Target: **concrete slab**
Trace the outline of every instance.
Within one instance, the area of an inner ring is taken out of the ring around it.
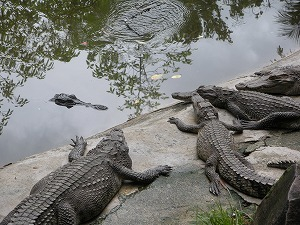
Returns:
[[[162,164],[167,164],[173,166],[173,171],[170,177],[160,178],[145,189],[134,185],[125,185],[103,213],[101,218],[106,218],[101,224],[118,224],[118,220],[125,224],[188,224],[195,219],[196,210],[207,210],[213,203],[220,202],[225,205],[229,203],[233,205],[240,205],[242,199],[223,189],[221,197],[217,198],[211,195],[208,190],[208,181],[204,174],[204,162],[198,159],[196,153],[196,135],[181,132],[173,125],[166,122],[170,116],[179,117],[187,123],[194,123],[194,116],[192,106],[174,101],[173,105],[138,117],[118,126],[123,129],[129,147],[134,169],[140,171]],[[0,169],[0,220],[24,198],[28,195],[32,186],[44,176],[67,162],[67,156],[72,147],[64,145],[63,147],[32,156],[21,161]],[[296,133],[285,133],[281,131],[245,131],[242,135],[234,135],[237,145],[244,144],[250,146],[267,137],[264,143],[269,144],[273,147],[283,146],[299,150],[298,139],[293,137]],[[259,149],[258,153],[264,153],[258,156],[251,152],[250,158],[258,170],[264,173],[266,162],[277,157],[273,151],[269,152],[267,147],[267,151]],[[88,138],[88,150],[94,147],[102,136],[109,131],[105,131]],[[219,110],[221,120],[230,123],[233,118],[223,110]],[[284,59],[284,65],[300,58],[300,51]],[[237,78],[222,85],[231,87],[244,79],[250,79],[248,77]],[[276,154],[286,158],[287,149],[277,149]],[[277,169],[271,169],[269,174],[277,178],[281,175]]]

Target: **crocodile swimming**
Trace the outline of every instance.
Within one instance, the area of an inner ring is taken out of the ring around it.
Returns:
[[[80,105],[93,108],[97,110],[106,110],[109,108],[103,105],[96,105],[89,103],[84,102],[78,99],[74,94],[69,94],[61,93],[59,94],[55,94],[54,97],[49,100],[50,101],[51,101],[58,105],[68,107],[66,108],[71,108],[76,105]]]
[[[273,128],[296,130],[300,129],[300,103],[289,97],[280,97],[253,91],[238,91],[237,90],[210,85],[206,86],[199,86],[195,91],[204,98],[208,100],[216,107],[228,110],[231,114],[240,119],[243,129],[275,129]],[[172,94],[173,98],[186,101],[191,101],[192,92],[177,92]]]
[[[205,173],[210,182],[209,192],[215,195],[220,195],[220,188],[222,184],[219,175],[231,185],[240,191],[253,197],[262,198],[266,195],[275,182],[273,178],[262,176],[255,172],[252,165],[238,152],[234,148],[233,138],[229,131],[219,120],[217,111],[208,100],[203,99],[200,95],[195,92],[192,95],[191,99],[196,117],[197,124],[193,125],[188,125],[177,118],[172,117],[167,121],[176,125],[178,129],[184,132],[198,133],[197,144],[197,153],[199,158],[205,162]]]
[[[270,94],[293,95],[300,95],[300,66],[288,66],[284,67],[276,67],[272,69],[267,69],[254,73],[260,77],[257,78],[244,83],[240,83],[235,86],[239,90],[245,90],[256,91]]]
[[[128,0],[117,3],[113,13],[111,13],[108,18],[104,29],[103,37],[107,40],[112,40],[116,38],[118,39],[130,41],[137,40],[144,42],[146,42],[150,40],[159,38],[159,40],[171,37],[175,34],[178,35],[181,28],[186,22],[190,10],[180,1],[176,0],[138,0],[140,1],[132,0]]]
[[[37,225],[47,224],[58,225],[72,225],[85,223],[96,218],[111,200],[121,187],[123,181],[128,180],[144,184],[149,184],[161,175],[168,176],[172,168],[166,165],[156,167],[143,172],[137,172],[132,169],[132,161],[129,155],[129,150],[122,130],[117,129],[113,129],[105,138],[100,141],[96,147],[83,156],[87,144],[82,137],[74,140],[73,148],[69,155],[69,163],[51,173],[34,185],[29,196],[19,203],[4,219],[0,224],[5,225],[19,224],[26,225],[32,224]]]

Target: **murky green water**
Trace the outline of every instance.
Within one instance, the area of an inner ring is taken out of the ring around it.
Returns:
[[[107,0],[57,2],[45,1],[27,1],[21,4],[17,1],[7,1],[0,3],[0,125],[0,165],[52,148],[69,143],[71,138],[78,134],[86,137],[120,123],[135,116],[171,102],[170,94],[175,91],[191,90],[202,84],[217,84],[234,77],[241,73],[256,70],[285,54],[295,51],[299,47],[297,40],[299,36],[299,5],[277,1],[231,1],[167,0],[163,1]],[[100,111],[79,106],[68,109],[47,101],[57,93],[74,94],[83,101],[109,106],[109,111]],[[283,16],[280,20],[279,11]],[[285,16],[288,12],[292,17]]]

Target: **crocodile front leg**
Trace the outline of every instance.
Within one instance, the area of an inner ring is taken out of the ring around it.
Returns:
[[[149,169],[143,172],[137,172],[122,165],[115,163],[110,162],[110,166],[114,169],[114,171],[118,174],[125,180],[129,180],[140,183],[148,184],[152,182],[161,175],[164,176],[168,176],[170,173],[172,169],[173,168],[167,165],[161,165],[156,167],[152,169]]]
[[[69,162],[73,162],[72,161],[80,158],[84,155],[85,149],[87,145],[87,142],[81,137],[76,136],[76,138],[75,140],[71,139],[73,143],[74,144],[70,144],[73,148],[69,154],[68,158]]]
[[[170,124],[175,124],[179,130],[183,132],[194,133],[198,133],[199,129],[201,129],[204,125],[205,124],[188,125],[183,122],[180,119],[172,117],[166,122],[172,123]]]
[[[246,129],[265,129],[279,127],[278,123],[282,124],[284,122],[288,123],[300,118],[300,113],[296,112],[274,112],[276,113],[272,113],[260,120],[256,121],[251,121],[241,120],[240,122],[243,128]],[[292,127],[289,129],[293,129],[296,127]],[[300,128],[300,124],[299,122],[299,126]],[[287,128],[289,127],[285,127],[283,128]]]

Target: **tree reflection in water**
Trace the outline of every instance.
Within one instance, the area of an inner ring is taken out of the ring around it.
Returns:
[[[29,78],[34,78],[43,79],[48,71],[52,69],[54,60],[68,62],[74,57],[79,56],[78,43],[78,39],[82,37],[82,33],[85,29],[79,26],[83,17],[88,13],[93,12],[91,5],[96,1],[74,1],[70,2],[48,1],[19,1],[14,0],[10,1],[2,1],[0,4],[0,94],[0,135],[3,131],[3,127],[7,125],[9,119],[13,113],[13,107],[21,107],[30,101],[15,94],[17,88],[23,86]],[[79,8],[82,13],[78,16]],[[75,32],[75,23],[77,31]]]
[[[158,99],[168,98],[165,94],[160,92],[161,83],[166,80],[165,76],[157,80],[151,79],[151,75],[160,74],[166,74],[179,72],[179,63],[191,64],[191,60],[188,58],[191,54],[190,46],[191,38],[195,38],[200,36],[199,29],[195,29],[193,35],[187,38],[184,32],[180,31],[180,27],[187,27],[188,21],[183,12],[173,12],[176,10],[186,10],[181,2],[175,1],[162,3],[157,1],[128,1],[120,3],[114,11],[115,20],[107,20],[111,21],[104,29],[108,40],[112,37],[121,36],[102,47],[97,47],[90,50],[87,59],[88,66],[93,69],[93,76],[99,78],[104,78],[110,82],[109,92],[123,98],[125,103],[119,107],[120,110],[129,109],[134,109],[134,111],[130,116],[130,118],[140,114],[144,109],[159,106]],[[174,14],[170,19],[168,16],[162,17],[162,13],[167,13]],[[151,17],[142,13],[149,14],[150,10]],[[141,26],[136,25],[141,22]],[[135,9],[144,10],[139,11]]]
[[[287,37],[295,39],[297,41],[299,41],[300,33],[300,2],[295,0],[288,0],[290,1],[285,1],[285,4],[282,10],[279,11],[277,19],[277,22],[281,24],[281,31],[280,31],[282,36],[287,36]]]
[[[237,21],[243,19],[245,9],[251,8],[256,18],[262,14],[264,7],[271,7],[270,1],[238,0],[211,1],[197,0],[170,0],[166,1],[152,0],[148,1],[116,0],[106,1],[106,0],[36,1],[32,0],[24,1],[9,0],[0,3],[0,131],[0,135],[13,112],[13,107],[21,107],[29,101],[16,94],[17,88],[26,85],[27,78],[34,78],[43,79],[53,67],[55,60],[66,62],[79,55],[82,49],[88,52],[87,62],[88,68],[92,69],[94,77],[108,80],[110,84],[107,91],[123,98],[125,103],[120,107],[120,111],[126,108],[135,110],[130,117],[138,115],[145,109],[154,107],[159,105],[159,100],[168,97],[160,91],[161,84],[165,81],[168,74],[176,74],[180,64],[191,64],[191,43],[198,41],[200,37],[209,38],[232,43],[230,30],[227,23],[228,16]],[[286,31],[290,25],[296,28],[294,19],[287,19],[293,16],[299,20],[299,14],[294,14],[298,9],[298,5],[290,6],[285,8],[280,15],[287,17],[280,22],[285,26]],[[142,24],[144,14],[149,19],[153,15],[160,23],[153,21]],[[164,74],[163,79],[155,80],[151,79],[151,75]],[[299,27],[297,32],[292,32],[291,36],[299,37]],[[126,26],[125,34],[119,35],[114,31],[123,31]],[[79,46],[83,42],[88,42],[88,46]],[[157,4],[162,8],[155,11]],[[137,5],[134,9],[132,6],[134,1]],[[165,9],[170,13],[162,14]],[[169,19],[166,15],[172,15]]]

